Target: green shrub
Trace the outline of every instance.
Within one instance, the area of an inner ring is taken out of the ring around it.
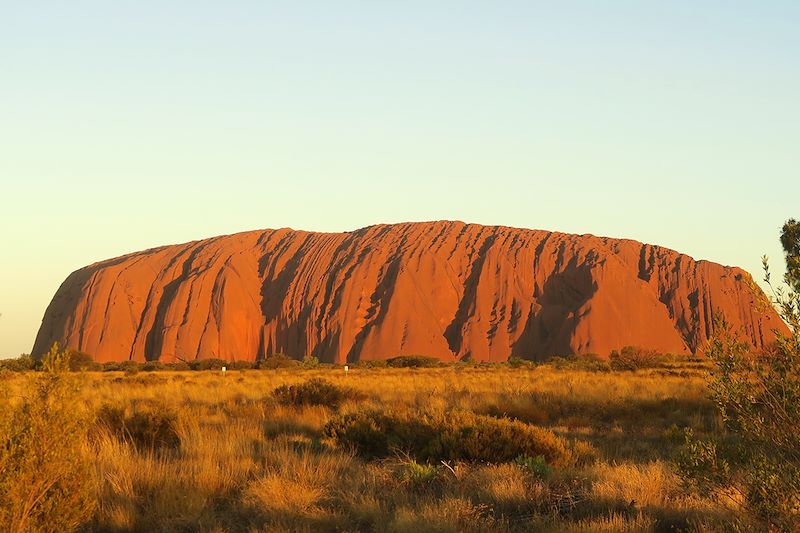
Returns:
[[[516,465],[540,479],[544,479],[549,476],[551,469],[544,457],[545,456],[540,455],[533,457],[522,455],[517,457],[514,461]]]
[[[293,368],[299,366],[300,362],[282,353],[274,353],[258,361],[255,366],[259,369]]]
[[[12,532],[67,532],[76,530],[89,520],[94,510],[92,465],[85,446],[88,425],[87,416],[79,398],[78,382],[67,374],[69,367],[69,354],[54,345],[42,361],[45,372],[37,376],[19,404],[0,405],[0,515],[1,530]],[[9,400],[4,395],[2,404]]]
[[[69,371],[83,371],[97,369],[101,367],[95,363],[91,355],[77,350],[68,350],[69,357]]]
[[[345,387],[340,387],[318,377],[302,383],[289,386],[284,384],[274,390],[273,394],[279,403],[286,405],[302,406],[307,405],[322,405],[335,409],[344,401],[361,399],[362,395],[353,389]]]
[[[513,368],[519,368],[524,366],[527,367],[532,366],[532,361],[516,356],[509,356],[507,360],[508,365]]]
[[[610,372],[612,368],[609,362],[604,360],[597,354],[590,353],[588,354],[581,354],[565,356],[555,356],[548,359],[547,364],[559,369],[580,370],[592,372]]]
[[[386,360],[387,366],[397,368],[431,368],[440,366],[440,361],[434,357],[418,355],[410,355],[406,356],[397,356]]]
[[[687,444],[678,460],[678,468],[685,480],[707,494],[737,491],[741,496],[754,530],[775,531],[796,531],[800,522],[800,223],[790,219],[784,226],[781,238],[786,260],[785,282],[789,290],[773,289],[774,303],[791,332],[787,335],[778,335],[774,349],[767,355],[755,355],[721,316],[715,318],[714,335],[707,345],[706,356],[717,366],[710,385],[711,397],[724,421],[725,432],[710,439],[696,439],[687,431]],[[764,257],[765,281],[771,285],[768,261]]]
[[[574,356],[558,356],[554,355],[544,358],[543,364],[549,365],[558,368],[566,368],[570,366],[572,362]]]
[[[604,360],[597,354],[590,353],[588,354],[580,354],[575,356],[574,369],[594,372],[607,372],[611,371],[611,366],[608,361]]]
[[[134,374],[138,372],[140,366],[138,362],[130,360],[126,360],[122,361],[117,361],[107,362],[102,365],[102,371],[122,371],[128,373]]]
[[[188,363],[191,370],[201,371],[214,370],[221,370],[222,367],[227,367],[229,363],[224,360],[216,358],[210,358],[206,359],[197,359]]]
[[[441,475],[441,467],[427,464],[421,464],[414,460],[401,463],[398,470],[398,476],[402,482],[412,486],[425,486],[437,480]]]
[[[520,456],[543,456],[550,464],[566,464],[571,457],[565,440],[548,430],[508,419],[500,419],[464,411],[453,412],[448,415],[405,411],[377,411],[359,412],[333,418],[325,427],[325,434],[341,445],[353,448],[359,453],[368,457],[386,456],[396,451],[404,452],[421,461],[457,460],[498,463],[511,461]]]
[[[611,352],[609,359],[609,363],[612,370],[632,371],[637,369],[652,368],[658,367],[663,365],[664,359],[663,355],[656,351],[632,346],[624,346],[620,351],[615,350]]]
[[[157,405],[139,409],[128,415],[124,409],[106,404],[99,408],[97,414],[98,425],[120,440],[130,442],[140,451],[178,448],[180,444],[180,437],[177,430],[178,415],[175,411],[162,405]]]
[[[740,491],[751,519],[768,529],[778,531],[794,531],[792,524],[800,523],[800,339],[797,334],[784,339],[783,349],[773,355],[760,357],[751,354],[748,345],[739,339],[728,324],[718,317],[715,327],[716,334],[709,343],[706,354],[717,366],[710,388],[712,397],[725,423],[724,433],[705,439],[697,439],[687,430],[686,444],[677,460],[679,471],[685,480],[702,492],[710,493],[719,488]]]
[[[255,368],[255,363],[250,361],[238,360],[240,361],[232,361],[228,364],[227,369],[230,370],[247,370]]]
[[[32,370],[35,368],[36,361],[29,354],[21,354],[18,358],[12,359],[0,360],[0,368],[14,372],[22,372]]]
[[[163,364],[158,361],[147,361],[140,366],[141,371],[148,372],[167,370],[167,366]]]
[[[188,363],[181,361],[176,361],[178,362],[167,363],[165,366],[167,370],[174,371],[187,371],[191,369]]]
[[[315,357],[311,355],[306,355],[303,359],[301,363],[302,368],[310,369],[319,368],[320,364],[319,360]]]

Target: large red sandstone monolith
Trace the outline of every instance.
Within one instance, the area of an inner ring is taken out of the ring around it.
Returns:
[[[214,358],[251,361],[277,351],[296,357],[312,355],[329,362],[383,359],[402,354],[426,354],[449,362],[469,356],[476,360],[500,361],[511,355],[532,358],[571,353],[607,353],[628,344],[667,352],[691,352],[701,347],[711,333],[713,313],[720,312],[757,348],[773,340],[773,329],[786,329],[746,271],[694,259],[671,250],[627,240],[452,222],[433,222],[373,226],[347,233],[314,233],[285,229],[248,232],[148,250],[90,265],[71,274],[59,289],[46,312],[32,353],[41,354],[55,341],[93,355],[99,361]]]

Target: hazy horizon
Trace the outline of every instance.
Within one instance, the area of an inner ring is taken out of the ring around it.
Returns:
[[[719,2],[677,2],[670,5],[512,2],[501,5],[474,2],[406,3],[403,8],[360,2],[279,5],[174,1],[158,7],[90,1],[9,6],[0,38],[0,62],[5,82],[0,88],[3,253],[0,262],[0,358],[29,352],[46,307],[61,282],[74,270],[98,261],[143,249],[242,231],[282,227],[313,231],[347,231],[374,224],[442,219],[633,239],[746,270],[761,281],[760,256],[769,254],[775,278],[784,271],[778,232],[785,219],[799,216],[800,74],[800,4],[780,1],[735,5]]]

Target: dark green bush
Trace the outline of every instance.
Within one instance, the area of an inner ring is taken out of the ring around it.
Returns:
[[[167,363],[165,366],[167,370],[174,371],[187,371],[191,369],[188,363],[181,361],[176,361],[178,362]]]
[[[250,361],[238,360],[240,361],[232,361],[228,364],[227,369],[230,370],[246,370],[255,368],[255,363]]]
[[[350,388],[337,386],[323,379],[316,378],[302,383],[289,386],[283,385],[274,390],[273,394],[280,404],[298,406],[307,405],[321,405],[336,408],[343,402],[347,400],[356,400],[364,398],[362,394]]]
[[[608,361],[604,360],[597,354],[591,353],[587,354],[580,354],[575,356],[575,361],[574,368],[578,370],[582,370],[594,372],[607,372],[611,371],[611,367]]]
[[[374,411],[354,413],[334,418],[325,426],[325,434],[341,445],[353,448],[359,453],[368,457],[383,457],[395,452],[404,452],[421,461],[459,460],[496,463],[512,461],[519,456],[543,456],[548,463],[556,465],[566,464],[571,456],[565,440],[548,430],[509,419],[500,419],[464,411],[453,412],[448,415],[405,411]]]
[[[284,354],[278,353],[268,355],[268,356],[258,361],[255,366],[259,369],[293,368],[299,366],[300,362]]]
[[[189,367],[193,370],[199,371],[214,370],[221,370],[222,367],[227,367],[229,363],[224,360],[216,358],[210,358],[208,359],[197,359],[189,363]]]
[[[107,430],[118,439],[131,442],[139,451],[177,448],[180,444],[180,439],[177,429],[177,423],[178,417],[175,411],[162,405],[158,405],[140,409],[128,415],[123,408],[103,404],[98,410],[97,415],[98,424]]]
[[[79,371],[92,370],[100,367],[95,363],[91,355],[77,350],[68,350],[69,358],[69,367],[70,371]]]
[[[122,371],[128,373],[136,373],[139,369],[140,364],[135,361],[129,360],[122,361],[117,361],[107,362],[102,365],[102,371]]]
[[[559,369],[580,370],[594,372],[609,372],[612,368],[608,361],[603,360],[598,354],[588,353],[590,354],[581,354],[565,356],[555,356],[548,359],[545,363]]]
[[[157,361],[147,361],[141,365],[140,369],[145,372],[161,371],[167,369],[166,365]]]
[[[20,372],[32,370],[36,367],[36,362],[33,357],[27,354],[21,354],[18,358],[12,359],[0,360],[0,369],[3,369],[14,372]]]
[[[434,357],[418,355],[410,355],[406,356],[397,356],[386,360],[387,366],[397,368],[428,368],[440,366],[440,361]]]
[[[507,363],[510,367],[515,368],[532,366],[533,362],[521,357],[515,356],[508,356]]]
[[[656,351],[633,346],[626,346],[621,349],[612,351],[609,358],[609,363],[612,370],[630,371],[647,368],[654,368],[662,366],[665,359],[663,355]]]
[[[311,369],[318,368],[320,365],[318,358],[310,355],[306,355],[302,360],[301,364],[302,368]]]

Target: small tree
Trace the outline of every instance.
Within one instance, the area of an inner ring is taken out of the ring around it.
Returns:
[[[664,356],[657,351],[633,346],[624,346],[620,351],[614,350],[610,353],[609,362],[611,369],[616,370],[629,370],[633,371],[638,369],[651,368],[656,367],[663,363]]]
[[[314,369],[319,367],[320,365],[319,359],[312,355],[306,355],[303,359],[301,365],[303,368],[310,369]]]
[[[95,504],[92,494],[92,473],[88,455],[85,451],[88,423],[87,414],[78,401],[79,390],[75,378],[69,375],[69,352],[59,350],[56,343],[42,362],[44,372],[31,378],[33,382],[29,391],[18,404],[6,396],[2,398],[3,415],[0,419],[0,523],[8,532],[65,532],[74,531],[91,517]]]
[[[723,488],[740,492],[751,519],[772,530],[798,531],[800,517],[800,223],[790,219],[783,228],[781,240],[784,249],[787,268],[785,279],[787,289],[773,288],[774,301],[783,319],[791,327],[789,336],[778,333],[774,349],[764,355],[753,355],[747,344],[740,340],[730,326],[721,317],[716,320],[715,335],[707,345],[706,354],[715,363],[717,368],[710,386],[711,395],[724,421],[727,434],[718,439],[701,441],[687,434],[687,446],[677,464],[686,480],[705,489]],[[772,287],[767,259],[764,257],[765,281]]]
[[[68,353],[68,365],[70,371],[82,371],[95,369],[95,367],[100,367],[94,361],[91,355],[77,350],[70,350]]]

